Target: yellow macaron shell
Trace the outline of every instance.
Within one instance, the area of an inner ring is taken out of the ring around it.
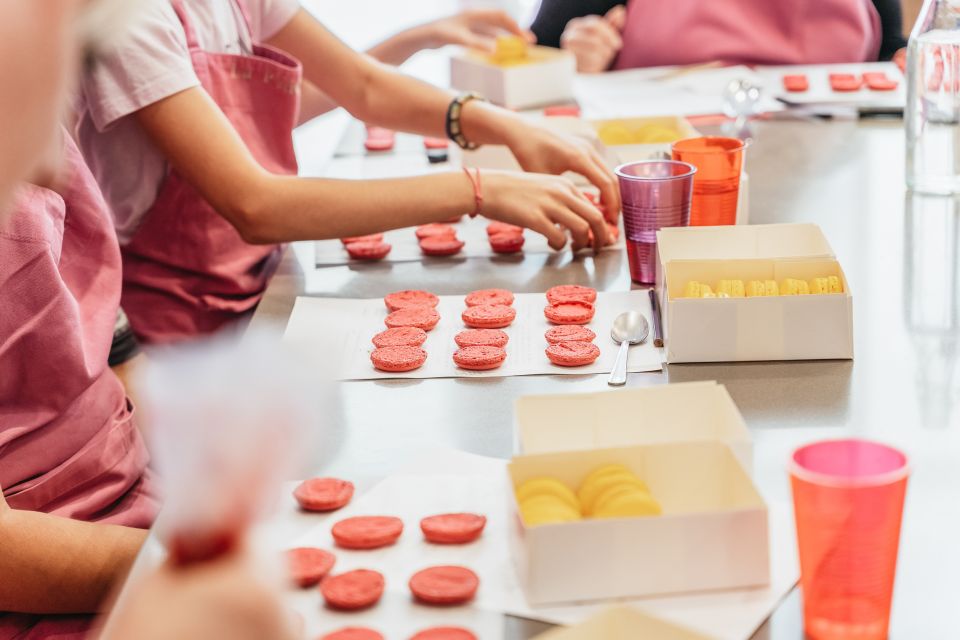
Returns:
[[[560,500],[578,513],[580,512],[580,503],[577,497],[569,487],[555,478],[549,477],[538,477],[526,481],[519,486],[516,491],[516,496],[518,503],[523,503],[531,497],[545,495],[553,496]]]
[[[605,475],[582,485],[578,493],[582,514],[589,515],[594,511],[598,498],[608,489],[618,486],[630,486],[648,492],[647,486],[633,474],[623,473]]]
[[[582,516],[567,503],[552,495],[535,495],[519,503],[519,509],[524,522],[528,526],[535,526],[545,524],[579,521]]]
[[[627,490],[612,494],[599,504],[593,514],[593,518],[607,518],[653,516],[660,515],[662,511],[660,506],[649,493],[636,490]]]
[[[718,283],[717,290],[717,295],[723,297],[740,298],[745,297],[745,288],[742,280],[722,280]]]
[[[581,487],[594,481],[603,476],[613,474],[624,474],[633,475],[633,473],[627,466],[620,464],[608,464],[596,468],[589,473],[580,483]]]
[[[805,280],[791,278],[787,278],[780,282],[780,295],[806,295],[810,293],[809,286]]]
[[[684,293],[683,297],[690,298],[697,298],[701,297],[701,284],[697,281],[688,281],[684,288]]]

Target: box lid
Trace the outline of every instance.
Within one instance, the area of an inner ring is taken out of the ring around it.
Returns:
[[[525,454],[532,454],[635,445],[693,441],[750,442],[749,432],[740,413],[725,387],[713,381],[661,385],[655,387],[577,394],[527,396],[517,399],[515,412],[520,451]]]
[[[661,229],[657,234],[657,246],[661,263],[677,260],[743,259],[757,258],[766,259],[781,258],[834,257],[833,251],[818,225],[811,223],[792,224],[748,225],[705,227],[677,227]]]
[[[627,606],[613,607],[591,617],[582,623],[571,627],[554,629],[537,636],[535,640],[593,640],[600,638],[607,640],[634,640],[638,638],[647,638],[659,640],[711,640],[711,637],[693,631],[661,620]]]

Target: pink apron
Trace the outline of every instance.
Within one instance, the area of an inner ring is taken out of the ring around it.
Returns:
[[[859,62],[878,59],[881,35],[880,17],[870,0],[628,0],[624,45],[614,64],[614,69],[691,64],[718,61],[730,64],[771,65]]]
[[[145,528],[150,527],[158,505],[147,468],[148,456],[122,385],[107,365],[121,289],[120,256],[110,216],[95,181],[68,135],[64,132],[67,185],[60,193],[27,184],[16,197],[12,218],[0,228],[0,430],[0,485],[11,508],[45,512],[75,519]],[[0,638],[56,638],[81,637],[90,620],[88,616],[37,616],[0,614]]]
[[[154,203],[130,243],[123,247],[123,306],[138,337],[152,343],[169,343],[212,332],[253,312],[280,258],[282,249],[279,245],[256,246],[245,243],[239,234],[187,181],[171,168]],[[300,63],[278,50],[255,44],[252,56],[206,52],[202,50],[180,0],[170,0],[183,25],[193,65],[203,88],[216,102],[262,167],[275,174],[295,174],[297,169],[291,134],[298,118],[301,74]],[[242,3],[238,3],[249,27],[249,20]]]

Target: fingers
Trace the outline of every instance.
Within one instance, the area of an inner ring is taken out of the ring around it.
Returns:
[[[577,154],[571,162],[570,169],[584,176],[600,191],[601,201],[604,206],[607,219],[612,223],[616,223],[620,209],[620,197],[618,184],[614,175],[595,151],[591,148]]]
[[[468,18],[468,23],[471,29],[492,27],[501,29],[519,37],[526,39],[528,38],[529,32],[523,30],[515,20],[508,14],[502,10],[494,9],[475,9],[463,13]]]
[[[626,24],[627,11],[626,6],[621,4],[615,6],[608,11],[604,18],[611,26],[619,32],[622,32]]]
[[[606,70],[622,46],[622,39],[619,33],[601,17],[595,16],[572,20],[561,37],[561,47],[574,53],[576,58],[578,71],[585,73],[598,73]]]
[[[590,233],[591,225],[582,217],[573,211],[572,197],[569,199],[559,203],[549,210],[548,213],[552,220],[568,230],[572,241],[572,249],[576,251],[590,245]]]
[[[550,216],[545,215],[537,215],[530,221],[528,225],[530,229],[543,235],[547,240],[550,247],[555,250],[559,250],[563,249],[567,241],[567,236],[566,232],[555,224]]]
[[[615,52],[620,50],[623,45],[621,34],[610,24],[605,20],[596,16],[591,16],[584,18],[584,22],[578,26],[576,34],[585,42],[593,46],[601,46],[608,50]]]
[[[471,49],[477,50],[489,54],[494,53],[496,45],[495,38],[490,36],[471,32],[468,32],[463,35],[462,42],[458,43]]]
[[[584,222],[587,229],[592,232],[593,240],[592,244],[595,254],[608,243],[608,230],[602,214],[577,188],[573,187],[570,196],[566,201],[572,212]],[[579,243],[579,238],[575,237],[574,250],[591,245],[589,233],[584,233],[583,243]]]

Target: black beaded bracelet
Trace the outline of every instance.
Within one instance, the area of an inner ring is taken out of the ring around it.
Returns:
[[[480,145],[467,140],[462,131],[461,121],[461,117],[463,106],[468,102],[472,100],[484,100],[480,94],[473,92],[458,95],[451,101],[446,114],[445,126],[447,137],[455,143],[462,149],[469,150],[477,149]]]

